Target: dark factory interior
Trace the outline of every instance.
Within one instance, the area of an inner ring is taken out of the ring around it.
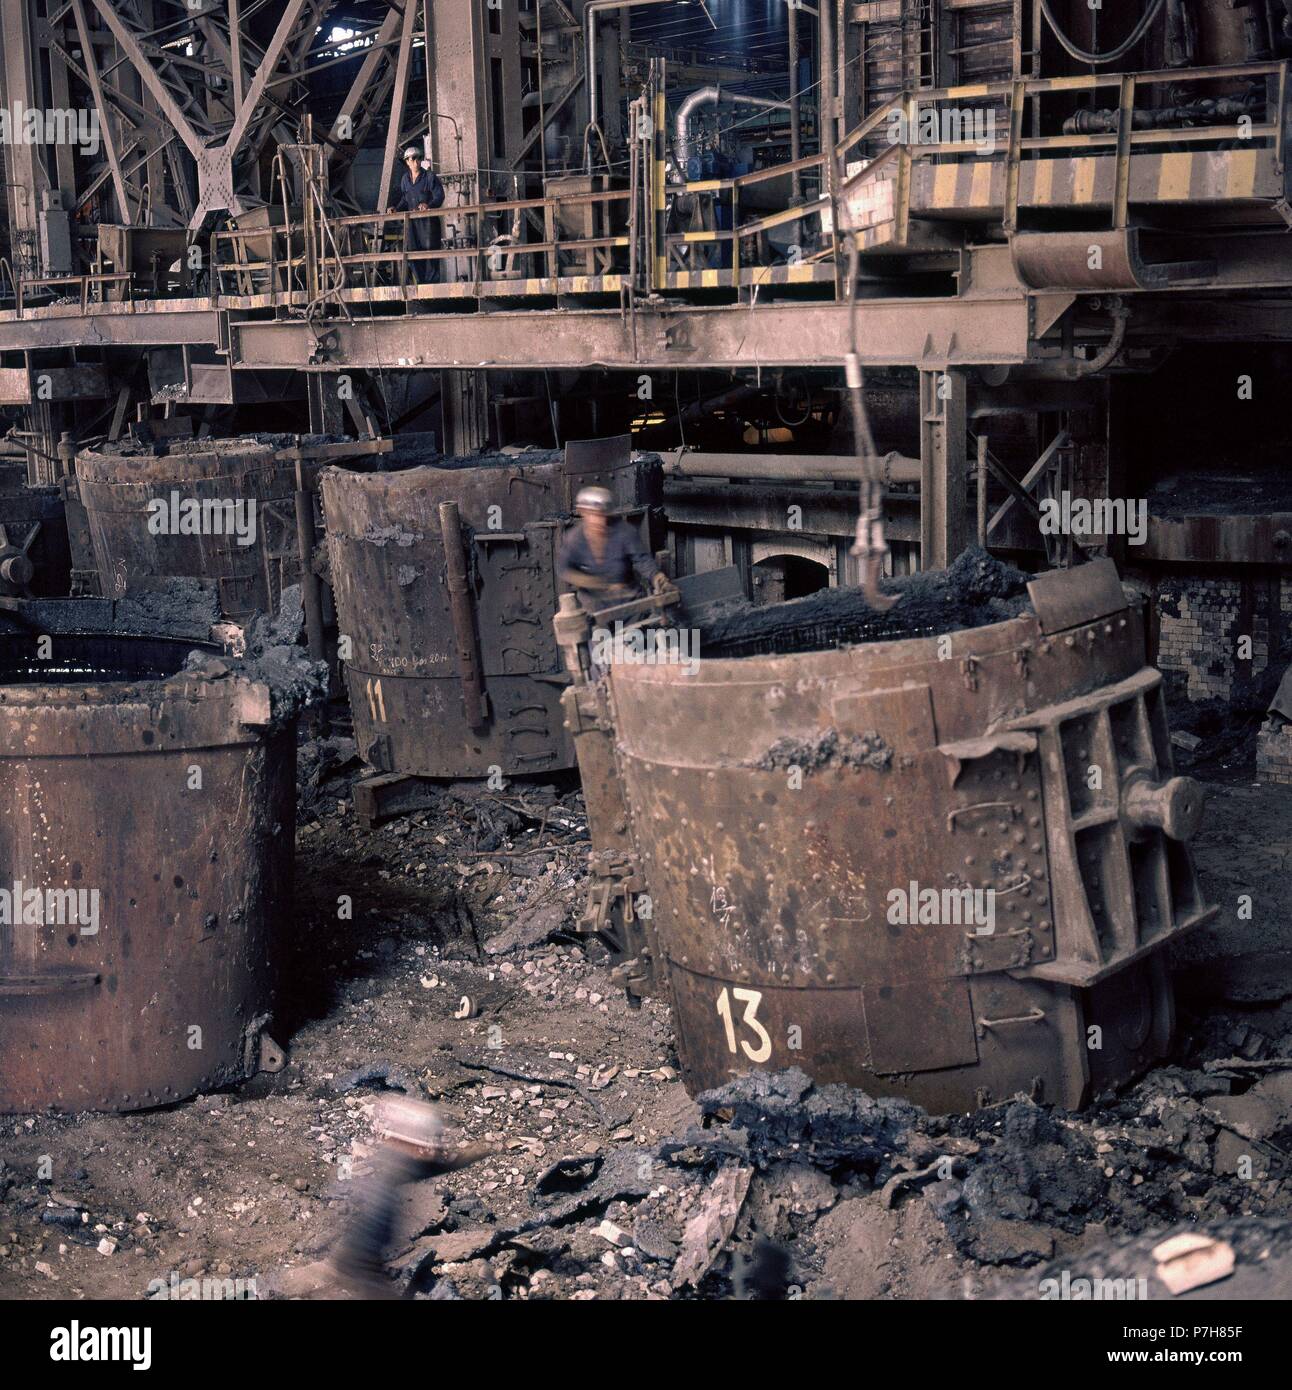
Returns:
[[[171,1300],[355,1306],[383,1319],[417,1302],[867,1301],[898,1305],[1115,1302],[1101,1357],[1162,1308],[1168,1360],[1242,1359],[1237,1332],[1199,1332],[1197,1304],[1292,1297],[1292,425],[1291,0],[0,0],[0,1298],[77,1309],[45,1360],[151,1359],[92,1310],[138,1329]]]

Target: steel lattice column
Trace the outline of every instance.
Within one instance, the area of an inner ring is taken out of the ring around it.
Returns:
[[[0,0],[0,21],[3,25],[3,98],[11,112],[16,102],[24,109],[45,104],[38,95],[33,76],[37,56],[32,40],[30,24],[30,5],[24,0]],[[37,144],[12,139],[6,146],[5,161],[10,224],[14,231],[36,237],[38,194],[50,185],[37,158]],[[15,247],[10,259],[18,260]]]

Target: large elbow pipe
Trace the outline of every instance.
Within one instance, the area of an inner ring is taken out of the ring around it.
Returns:
[[[684,177],[687,163],[690,158],[692,117],[700,108],[717,104],[724,99],[733,103],[769,109],[790,110],[790,103],[773,99],[722,91],[718,86],[707,86],[690,93],[680,105],[675,116],[674,139],[674,151],[677,162]]]
[[[721,96],[718,86],[708,86],[692,92],[682,102],[675,114],[674,153],[682,175],[685,180],[687,163],[690,155],[690,129],[692,117],[697,110],[706,105],[717,105]]]

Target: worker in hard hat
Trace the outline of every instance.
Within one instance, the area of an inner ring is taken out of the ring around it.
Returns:
[[[640,541],[636,530],[625,521],[611,516],[612,496],[604,487],[585,487],[578,492],[575,503],[577,523],[566,532],[559,552],[558,573],[561,582],[575,591],[585,611],[596,611],[635,599],[646,586],[657,595],[669,589],[669,580]]]
[[[492,1152],[487,1144],[451,1144],[438,1110],[425,1102],[406,1096],[384,1097],[376,1106],[372,1122],[379,1142],[373,1157],[371,1171],[357,1181],[348,1222],[333,1253],[332,1264],[337,1276],[354,1295],[362,1297],[392,1297],[394,1292],[386,1278],[385,1263],[396,1228],[397,1209],[404,1189],[410,1183],[462,1169]]]
[[[445,197],[444,186],[432,168],[423,165],[421,149],[411,144],[402,152],[405,169],[400,179],[398,200],[387,211],[423,212],[441,207]],[[408,220],[406,247],[408,251],[438,250],[441,246],[440,218],[419,217]],[[440,280],[439,259],[419,258],[409,262],[416,284],[435,283]]]

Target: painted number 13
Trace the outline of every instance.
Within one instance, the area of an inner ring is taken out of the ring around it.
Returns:
[[[771,1037],[756,1016],[762,997],[761,991],[734,987],[729,991],[724,986],[718,998],[716,1009],[723,1021],[729,1051],[733,1054],[737,1053],[736,1029],[733,1020],[731,998],[745,1005],[741,1021],[759,1040],[756,1048],[744,1039],[740,1039],[740,1047],[751,1062],[764,1063],[770,1058],[772,1049]]]

